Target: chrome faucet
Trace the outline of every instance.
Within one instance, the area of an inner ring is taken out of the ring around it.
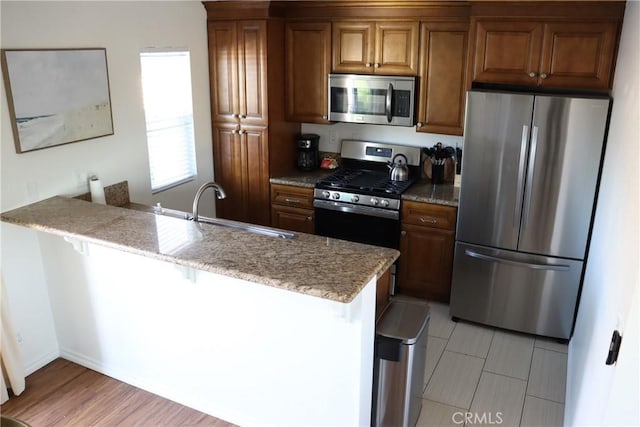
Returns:
[[[197,222],[199,218],[198,212],[198,208],[201,195],[206,189],[210,188],[214,188],[217,199],[226,199],[226,194],[223,188],[218,184],[214,182],[207,182],[200,187],[197,192],[194,198],[193,207],[193,220]]]

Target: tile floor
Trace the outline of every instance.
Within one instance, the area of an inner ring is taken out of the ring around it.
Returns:
[[[453,322],[450,318],[447,304],[431,303],[431,317],[428,334],[427,355],[424,382],[423,405],[417,425],[421,427],[434,426],[463,426],[465,414],[472,419],[465,425],[538,426],[563,426],[565,385],[566,387],[567,346],[558,342],[464,322]]]

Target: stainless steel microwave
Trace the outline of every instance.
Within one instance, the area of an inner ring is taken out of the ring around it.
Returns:
[[[329,74],[329,92],[328,96],[329,120],[343,122],[377,124],[399,126],[413,126],[416,83],[416,77],[396,76],[380,76],[344,74]]]

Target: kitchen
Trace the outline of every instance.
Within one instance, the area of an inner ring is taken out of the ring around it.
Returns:
[[[161,202],[163,206],[175,206],[187,210],[199,185],[214,176],[212,159],[207,50],[206,14],[200,4],[145,5],[140,3],[113,5],[89,3],[63,4],[2,2],[2,47],[63,46],[104,46],[108,50],[112,101],[116,134],[92,141],[21,155],[15,155],[6,107],[3,103],[2,150],[2,212],[51,196],[85,191],[82,175],[87,172],[97,173],[107,183],[128,179],[133,200],[150,205]],[[596,218],[591,259],[599,261],[587,275],[583,301],[588,297],[590,311],[578,326],[568,353],[573,354],[576,383],[571,408],[567,405],[565,420],[571,413],[572,424],[582,424],[601,417],[602,406],[592,403],[607,400],[608,392],[590,383],[604,380],[601,376],[580,374],[591,369],[605,370],[601,348],[607,348],[612,330],[626,325],[630,336],[634,317],[628,317],[629,305],[617,306],[618,301],[631,301],[637,281],[633,267],[637,258],[637,236],[637,180],[629,179],[637,170],[637,145],[633,136],[633,124],[637,122],[637,67],[637,54],[628,42],[621,45],[614,84],[614,106],[600,197],[606,197],[607,203],[599,203],[602,219]],[[193,59],[192,64],[195,130],[199,177],[197,181],[152,197],[149,191],[143,112],[138,88],[139,64],[137,58],[140,47],[151,46],[189,46]],[[15,324],[19,325],[24,340],[22,346],[30,370],[35,370],[56,355],[56,344],[46,294],[46,282],[40,260],[18,257],[19,253],[39,253],[37,241],[18,240],[3,226],[3,269]],[[337,152],[337,140],[351,139],[415,142],[428,147],[439,141],[455,146],[456,140],[430,134],[417,134],[412,128],[406,129],[340,124],[331,126],[305,125],[305,131],[324,135],[323,150]],[[637,14],[625,17],[623,40],[637,36],[629,31],[637,25]],[[609,276],[621,284],[616,293],[605,292],[603,285],[611,286]],[[611,242],[612,234],[631,241]],[[586,330],[598,330],[598,338],[591,338]],[[614,320],[603,317],[605,313],[615,313]],[[617,103],[625,106],[624,111],[615,111]],[[203,199],[203,206],[213,204]],[[611,402],[623,403],[611,397]]]

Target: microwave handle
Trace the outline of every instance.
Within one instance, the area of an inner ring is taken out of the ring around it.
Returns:
[[[391,107],[393,91],[393,87],[392,83],[389,83],[385,101],[385,110],[388,122],[391,123],[392,119],[392,112]]]

